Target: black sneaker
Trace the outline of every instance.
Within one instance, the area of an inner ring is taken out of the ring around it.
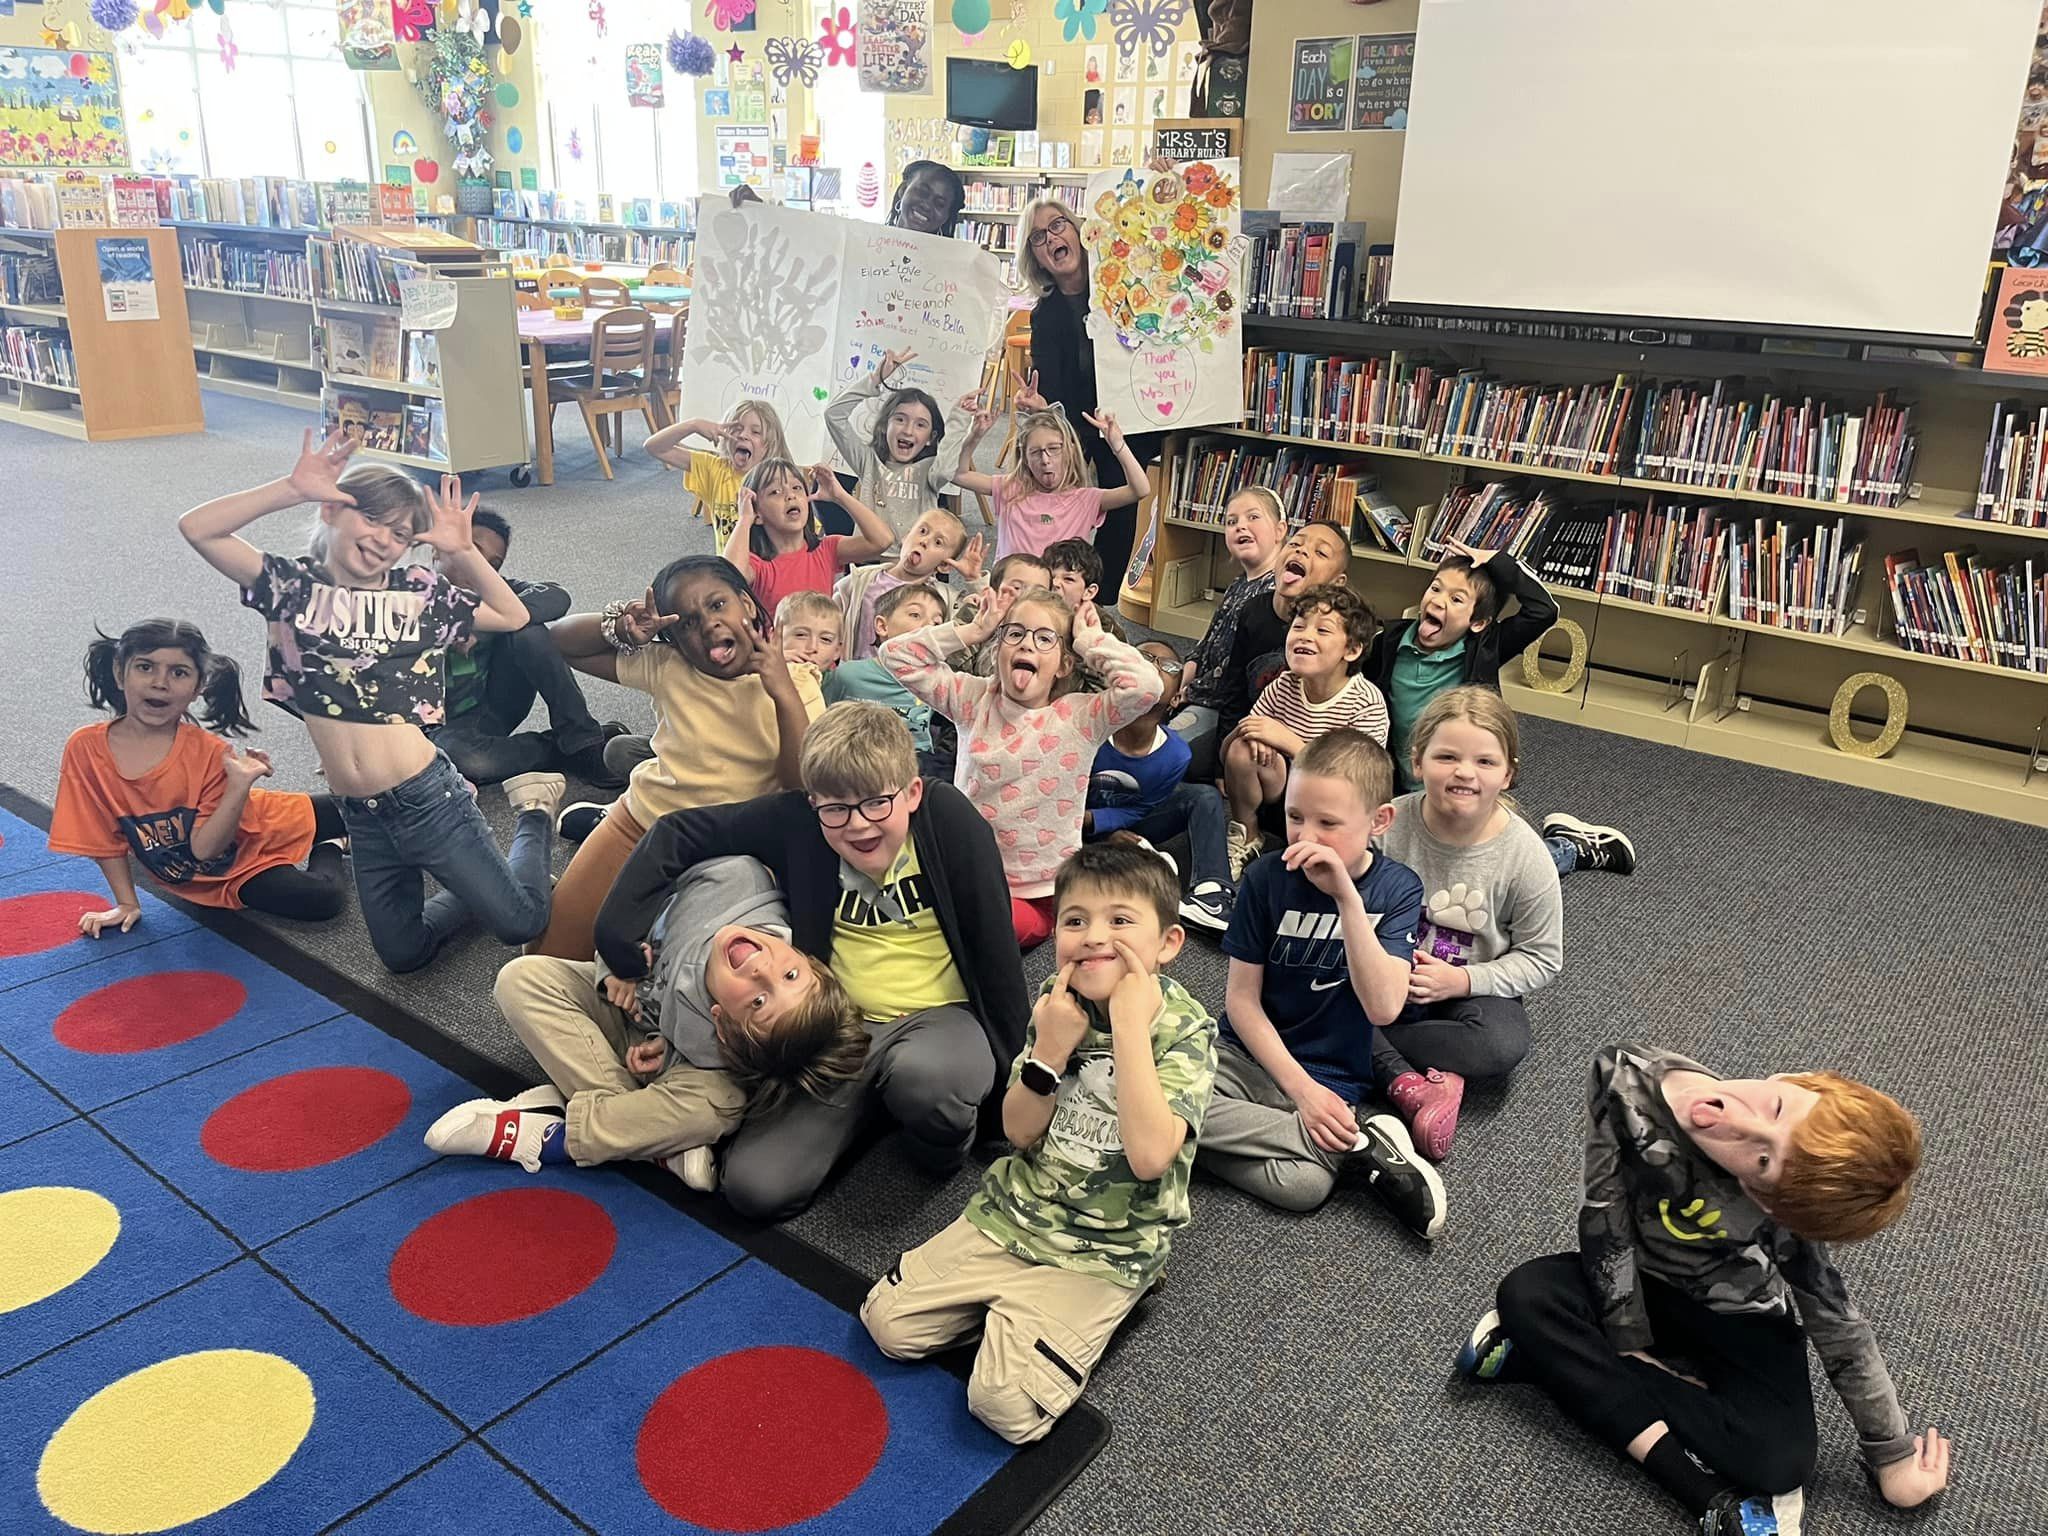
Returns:
[[[556,754],[556,768],[596,789],[621,789],[627,783],[627,773],[616,770],[608,764],[604,739],[573,752]]]
[[[1433,1241],[1445,1230],[1446,1194],[1438,1172],[1417,1154],[1406,1128],[1395,1115],[1379,1114],[1363,1120],[1352,1155],[1377,1195],[1404,1224],[1426,1240]]]
[[[1180,902],[1179,913],[1190,925],[1218,933],[1227,932],[1234,905],[1234,898],[1227,887],[1216,881],[1204,881],[1194,887]]]
[[[1457,1356],[1457,1370],[1473,1381],[1490,1382],[1508,1376],[1514,1345],[1505,1330],[1497,1310],[1489,1309],[1478,1322]]]
[[[563,808],[557,822],[557,835],[566,841],[579,844],[590,835],[608,812],[609,805],[592,802],[579,802]]]
[[[1803,1491],[1794,1489],[1791,1493],[1772,1496],[1743,1496],[1732,1492],[1719,1495],[1700,1518],[1699,1528],[1703,1536],[1800,1536],[1803,1520]]]
[[[1608,872],[1626,876],[1634,872],[1637,861],[1632,841],[1618,828],[1590,823],[1564,813],[1557,813],[1546,817],[1542,825],[1542,835],[1546,841],[1558,841],[1570,846],[1576,854],[1575,870]]]

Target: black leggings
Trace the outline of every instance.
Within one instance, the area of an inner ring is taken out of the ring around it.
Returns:
[[[239,897],[244,907],[275,916],[310,922],[327,921],[340,913],[345,900],[347,881],[342,852],[330,840],[346,836],[337,798],[327,795],[310,796],[315,814],[315,845],[303,870],[293,866],[277,866],[253,876],[240,887]]]

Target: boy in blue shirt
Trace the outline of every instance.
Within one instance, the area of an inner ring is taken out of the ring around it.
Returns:
[[[1246,872],[1222,947],[1230,962],[1214,1099],[1198,1145],[1199,1164],[1227,1182],[1285,1210],[1310,1211],[1327,1201],[1340,1172],[1359,1170],[1393,1212],[1417,1234],[1432,1240],[1444,1230],[1445,1194],[1438,1174],[1417,1154],[1406,1127],[1392,1114],[1358,1115],[1356,1107],[1377,1080],[1384,1087],[1412,1070],[1379,1031],[1403,1012],[1424,893],[1420,879],[1407,867],[1375,854],[1371,842],[1391,824],[1393,772],[1386,750],[1362,733],[1338,729],[1315,740],[1298,758],[1284,799],[1289,846],[1255,861]]]
[[[821,692],[828,706],[850,699],[880,701],[904,718],[922,766],[932,752],[932,709],[909,692],[874,654],[844,662],[825,675]],[[894,636],[945,622],[947,611],[945,600],[933,586],[917,581],[893,587],[878,600],[875,610],[874,648]]]

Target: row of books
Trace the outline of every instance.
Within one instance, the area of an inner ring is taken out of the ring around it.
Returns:
[[[0,253],[0,302],[15,304],[59,305],[63,302],[61,282],[57,263],[53,255]]]
[[[1946,552],[1939,567],[1922,565],[1917,550],[1907,549],[1885,557],[1886,577],[1898,640],[1909,650],[2038,673],[2048,672],[2048,565],[2038,568],[2033,558],[1998,565],[1981,562],[1972,546]]]
[[[965,184],[965,211],[970,213],[983,212],[1020,213],[1038,193],[1038,188],[1027,182],[993,182],[976,179]]]
[[[326,373],[390,381],[400,379],[401,333],[396,315],[369,319],[326,317],[313,329],[317,360]]]
[[[1222,527],[1224,506],[1230,495],[1247,485],[1265,485],[1278,493],[1290,525],[1312,520],[1328,521],[1349,528],[1357,496],[1370,482],[1347,467],[1317,461],[1301,449],[1287,447],[1269,451],[1247,443],[1211,441],[1197,447],[1182,459],[1177,469],[1173,511],[1184,522],[1213,527]]]
[[[415,269],[375,247],[356,241],[308,241],[309,271],[313,296],[350,302],[399,305],[401,276],[410,276]]]
[[[11,326],[0,330],[0,374],[14,379],[75,388],[77,384],[76,359],[68,334],[63,329],[29,326]]]
[[[1978,519],[2030,527],[2048,526],[2048,404],[2033,411],[2006,401],[1995,404],[1972,514]]]
[[[1864,542],[1842,519],[1833,524],[1808,525],[1756,518],[1732,521],[1727,530],[1728,615],[1737,620],[1806,633],[1841,635],[1852,621]]]
[[[682,202],[599,193],[593,201],[548,190],[520,191],[513,194],[513,202],[507,206],[501,197],[494,199],[494,211],[502,216],[580,224],[624,224],[673,231],[689,230],[689,206]]]
[[[310,269],[304,253],[270,247],[243,246],[211,237],[185,237],[179,244],[186,283],[249,294],[305,300],[312,298]]]
[[[1716,611],[1731,547],[1725,536],[1728,527],[1719,507],[1707,506],[1616,507],[1603,518],[1597,545],[1597,562],[1586,585],[1601,595],[1704,614]]]
[[[1483,485],[1455,485],[1437,504],[1424,538],[1423,554],[1431,560],[1442,558],[1453,541],[1478,549],[1506,549],[1525,561],[1540,543],[1560,504],[1555,492],[1548,488],[1531,491],[1501,482],[1489,482]]]
[[[531,252],[540,258],[559,253],[583,260],[642,266],[662,264],[684,267],[690,262],[691,235],[585,228],[523,220],[504,220],[479,216],[475,222],[475,243],[490,250]]]
[[[1633,381],[1620,375],[1609,384],[1549,386],[1503,383],[1472,370],[1440,382],[1430,413],[1429,440],[1435,453],[1456,457],[1468,457],[1599,474],[1616,473],[1635,389]]]
[[[441,400],[399,406],[385,397],[376,397],[345,390],[330,389],[323,395],[323,415],[326,433],[340,430],[364,448],[445,463],[448,459],[445,410]]]
[[[1246,426],[1254,430],[1328,441],[1425,451],[1427,441],[1430,404],[1438,370],[1395,353],[1388,357],[1349,358],[1255,347],[1244,350]]]
[[[984,248],[1009,253],[1015,250],[1016,221],[988,221],[963,216],[957,223],[955,229],[956,237],[980,245]]]
[[[240,178],[183,176],[160,179],[159,207],[165,218],[190,221],[241,224],[263,228],[319,230],[327,225],[324,213],[332,210],[333,195],[314,182],[280,177],[250,177]],[[344,193],[342,223],[359,211],[367,212],[367,201],[359,209],[355,199]]]
[[[1359,315],[1362,267],[1368,254],[1364,223],[1354,221],[1290,222],[1278,213],[1248,210],[1243,214],[1241,230],[1251,243],[1244,266],[1246,310],[1249,314],[1348,320]]]
[[[1862,409],[1837,408],[1808,395],[1797,401],[1770,393],[1759,399],[1740,398],[1739,381],[1721,380],[1708,385],[1652,384],[1647,387],[1634,457],[1635,473],[1641,477],[1712,488],[1748,490],[1815,500],[1888,507],[1900,505],[1909,489],[1917,440],[1912,423],[1912,407],[1895,404],[1887,393]]]

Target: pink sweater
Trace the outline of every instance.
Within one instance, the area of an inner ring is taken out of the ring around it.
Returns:
[[[1050,895],[1059,864],[1080,845],[1087,786],[1097,747],[1116,731],[1142,715],[1158,701],[1163,687],[1158,670],[1133,648],[1104,634],[1077,655],[1108,684],[1105,692],[1071,692],[1035,709],[1009,702],[994,680],[951,671],[942,659],[966,648],[950,622],[887,641],[878,657],[912,694],[955,722],[959,735],[955,782],[994,827],[1012,895],[1028,899]]]

